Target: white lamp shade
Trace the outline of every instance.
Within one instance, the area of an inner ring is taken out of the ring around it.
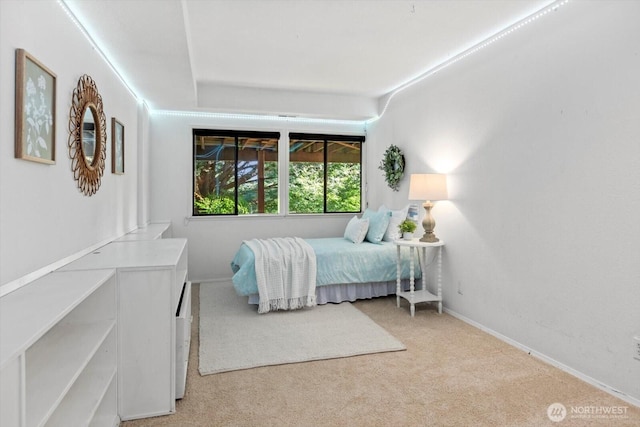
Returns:
[[[433,201],[442,200],[446,200],[448,196],[446,181],[446,175],[442,174],[412,174],[410,177],[409,200]]]

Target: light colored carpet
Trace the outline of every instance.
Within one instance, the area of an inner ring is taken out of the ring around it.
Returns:
[[[259,314],[255,306],[247,303],[246,297],[238,297],[231,284],[211,284],[200,286],[200,318],[199,373],[203,375],[258,367],[346,357],[375,353],[404,350],[405,346],[371,319],[349,303],[329,304],[293,311],[283,311]]]
[[[636,427],[640,425],[640,409],[599,390],[445,313],[439,315],[433,305],[422,304],[417,307],[416,317],[411,320],[406,302],[398,309],[394,296],[358,301],[353,305],[401,340],[407,347],[406,351],[392,352],[258,368],[202,376],[198,373],[199,307],[199,287],[209,286],[194,284],[192,341],[185,398],[176,402],[176,414],[122,422],[120,427],[240,427],[249,426],[274,427],[303,426],[326,427],[452,426],[497,427],[568,427],[591,426]],[[613,419],[593,419],[568,418],[558,423],[551,421],[547,414],[548,406],[557,401],[568,407],[625,407],[624,417]]]

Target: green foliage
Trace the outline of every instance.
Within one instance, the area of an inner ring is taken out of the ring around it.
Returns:
[[[327,212],[359,212],[361,208],[360,173],[360,165],[348,163],[332,163],[328,165],[327,182]]]
[[[324,168],[322,163],[314,163],[292,162],[289,167],[289,211],[293,213],[322,213],[324,209],[323,206],[323,196],[324,192],[323,185]]]
[[[208,196],[196,198],[194,201],[194,205],[200,214],[234,214],[235,203],[233,198],[221,196],[207,195]],[[246,202],[239,200],[238,207],[238,214],[245,214],[250,211]]]
[[[194,208],[198,214],[234,214],[235,168],[235,163],[230,161],[197,161],[194,173],[196,188],[194,195]],[[258,193],[257,162],[253,161],[238,162],[238,215],[258,213]],[[278,171],[277,162],[264,162],[264,213],[278,213]]]
[[[258,182],[257,173],[252,171],[250,175],[247,173],[247,178],[238,185],[238,193],[239,203],[245,204],[248,208],[248,212],[240,212],[240,214],[253,214],[257,213],[278,214],[278,189],[277,162],[265,162],[264,167],[264,211],[260,213],[258,198]]]
[[[390,188],[391,188],[395,191],[399,191],[399,183],[404,174],[405,161],[403,153],[400,148],[395,145],[390,145],[385,152],[379,168],[381,170],[385,172],[385,180]]]
[[[400,232],[403,233],[407,232],[408,233],[412,233],[416,230],[417,226],[415,222],[412,220],[406,219],[400,223],[398,227]]]
[[[322,163],[313,163],[295,162],[290,164],[289,173],[289,211],[293,213],[324,213],[324,167]],[[338,163],[329,163],[327,174],[327,192],[326,196],[328,212],[358,212],[361,208],[360,170],[360,164]]]
[[[224,164],[209,161],[196,163],[195,174],[196,190],[194,194],[194,207],[196,214],[234,214],[234,175],[231,161]],[[289,167],[289,213],[323,213],[325,192],[324,177],[324,164],[316,162],[290,162]],[[359,212],[361,208],[361,167],[359,163],[328,163],[327,170],[326,199],[328,212]],[[258,188],[257,173],[251,169],[252,164],[242,164],[242,175],[238,176],[238,215],[258,213]],[[264,213],[278,214],[278,162],[265,162],[264,177]]]

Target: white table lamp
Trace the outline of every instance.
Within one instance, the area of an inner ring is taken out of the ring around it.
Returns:
[[[410,178],[409,200],[424,200],[423,206],[426,212],[422,222],[425,233],[419,241],[432,243],[440,240],[434,235],[435,221],[430,211],[434,205],[433,201],[446,200],[448,197],[446,181],[446,175],[442,174],[412,174]]]

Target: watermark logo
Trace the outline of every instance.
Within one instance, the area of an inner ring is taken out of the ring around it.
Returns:
[[[553,422],[560,422],[564,420],[567,414],[567,409],[563,404],[559,403],[552,403],[547,409],[547,415],[549,419]]]
[[[557,423],[562,421],[567,418],[574,419],[597,419],[601,420],[624,419],[628,418],[627,412],[628,406],[604,406],[586,405],[572,406],[568,409],[561,403],[556,403],[550,404],[547,410],[547,415],[550,420]]]

